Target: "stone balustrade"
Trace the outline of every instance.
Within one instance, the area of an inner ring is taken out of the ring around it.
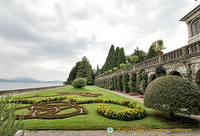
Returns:
[[[150,67],[154,67],[158,65],[164,64],[172,62],[186,59],[197,56],[200,56],[200,41],[193,43],[182,47],[177,49],[161,55],[153,58],[149,59],[137,64],[123,70],[119,70],[118,72],[113,73],[109,75],[104,76],[103,78],[111,76],[118,74],[121,74],[127,72],[133,71],[137,71],[141,69],[144,69]],[[100,78],[102,78],[101,76]]]

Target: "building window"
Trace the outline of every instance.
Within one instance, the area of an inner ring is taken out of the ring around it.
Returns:
[[[191,26],[192,32],[192,36],[194,36],[200,33],[200,18],[197,19],[193,22]]]

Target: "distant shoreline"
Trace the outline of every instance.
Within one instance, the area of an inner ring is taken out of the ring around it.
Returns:
[[[57,85],[59,86],[54,86],[42,87],[32,88],[18,89],[8,90],[4,90],[0,91],[0,96],[5,95],[19,94],[24,93],[32,92],[37,91],[51,89],[64,87],[67,85]]]

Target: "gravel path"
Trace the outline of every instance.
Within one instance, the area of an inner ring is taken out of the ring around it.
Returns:
[[[200,136],[200,130],[195,129],[191,131],[193,132],[181,132],[177,133],[163,132],[154,132],[150,131],[138,132],[119,132],[115,131],[111,134],[108,134],[106,130],[79,130],[81,131],[75,130],[77,131],[71,130],[55,130],[37,131],[27,131],[25,132],[25,136]]]
[[[125,94],[117,92],[104,89],[106,91],[119,95],[133,100],[143,103],[143,98],[139,98],[138,96],[129,96],[129,94]],[[98,87],[97,86],[97,88],[98,88]],[[101,89],[102,89],[102,88],[101,87]]]

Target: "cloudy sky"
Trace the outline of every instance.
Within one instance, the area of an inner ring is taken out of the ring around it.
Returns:
[[[0,0],[0,7],[0,78],[5,78],[10,79],[18,77],[29,77],[41,80],[60,80],[65,81],[71,69],[83,56],[87,56],[94,69],[98,63],[101,67],[104,63],[106,57],[111,44],[125,48],[126,55],[130,55],[137,46],[141,49],[147,51],[152,42],[158,39],[163,39],[167,49],[163,52],[167,52],[187,44],[187,28],[185,23],[178,20],[200,3],[193,0],[108,0]]]

